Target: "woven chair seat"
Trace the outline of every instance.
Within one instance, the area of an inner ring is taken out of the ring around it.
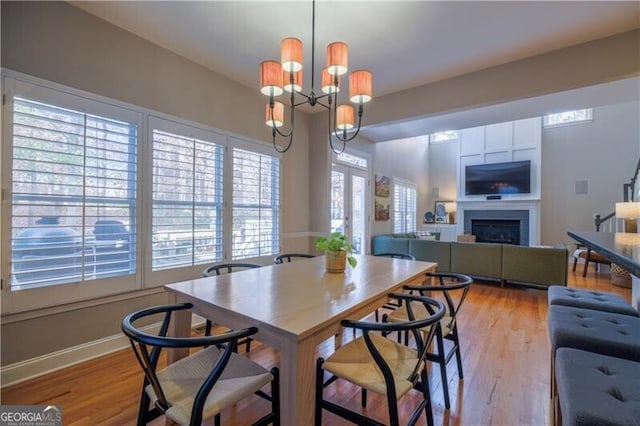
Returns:
[[[443,318],[439,321],[441,326],[443,336],[451,333],[455,324],[455,318],[451,318],[453,317],[447,313]],[[407,311],[402,309],[398,309],[391,312],[387,315],[387,322],[403,322],[408,321]],[[426,310],[423,305],[414,303],[412,306],[414,314],[416,318],[425,318],[431,316]],[[428,330],[429,326],[424,329]]]
[[[323,368],[330,373],[343,378],[363,388],[383,395],[387,393],[384,377],[367,348],[363,338],[359,337],[340,348],[325,361]],[[418,360],[417,351],[413,349],[376,334],[370,334],[372,341],[390,367],[395,383],[397,400],[413,388],[413,383],[408,380],[414,370]]]
[[[213,346],[172,364],[156,374],[167,399],[173,404],[165,413],[166,417],[182,425],[189,425],[190,418],[195,396],[205,380],[212,370],[221,352],[217,347]],[[203,412],[203,418],[209,418],[219,413],[225,408],[250,395],[264,386],[270,383],[273,378],[270,372],[254,362],[242,356],[234,354],[207,398],[205,404]],[[152,400],[157,399],[152,387],[148,385],[145,390]]]

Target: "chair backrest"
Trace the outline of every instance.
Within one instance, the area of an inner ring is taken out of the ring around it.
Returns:
[[[392,252],[384,252],[382,253],[377,253],[373,254],[374,256],[385,257],[401,259],[410,260],[415,260],[414,256],[409,254]]]
[[[222,374],[233,353],[239,340],[255,334],[258,330],[254,327],[238,330],[234,330],[214,336],[198,337],[167,337],[172,312],[193,308],[191,303],[183,303],[181,304],[165,305],[148,308],[128,314],[122,321],[122,331],[129,339],[137,360],[142,368],[145,375],[145,379],[143,389],[150,384],[157,399],[154,403],[163,413],[171,407],[172,402],[167,399],[156,371],[162,348],[203,348],[216,345],[212,350],[219,350],[220,354],[213,364],[211,371],[203,380],[194,402],[191,415],[193,420],[195,415],[197,424],[202,423],[196,419],[202,417],[202,412],[207,396]],[[162,321],[158,334],[150,334],[133,325],[137,321],[147,317],[163,315]]]
[[[442,302],[428,297],[405,293],[391,293],[388,298],[397,300],[401,306],[397,309],[406,309],[408,321],[384,323],[380,322],[345,320],[341,321],[342,326],[361,330],[366,346],[384,377],[387,387],[387,391],[395,393],[394,379],[390,367],[376,346],[370,335],[370,331],[388,333],[409,331],[413,334],[416,345],[416,364],[408,380],[417,383],[421,372],[425,365],[429,347],[436,333],[440,331],[440,320],[444,317],[446,309]],[[414,315],[412,303],[419,303],[423,305],[428,316],[422,316],[418,318]],[[429,330],[425,338],[421,332],[424,328]]]
[[[222,263],[220,264],[215,264],[206,268],[203,272],[203,277],[207,277],[217,275],[223,275],[221,274],[236,272],[242,270],[257,268],[261,267],[262,265],[247,263]]]
[[[430,292],[442,292],[447,306],[447,312],[451,319],[447,327],[452,328],[455,324],[455,318],[467,296],[468,292],[473,281],[471,277],[463,274],[449,273],[427,273],[426,277],[430,279],[434,277],[437,281],[436,285],[405,286],[404,289],[411,292],[416,291],[423,296]],[[435,294],[429,293],[432,298]]]
[[[295,258],[311,258],[315,257],[314,255],[301,253],[284,253],[286,254],[281,254],[276,256],[274,259],[274,263],[276,264],[280,264],[285,262],[290,262]]]

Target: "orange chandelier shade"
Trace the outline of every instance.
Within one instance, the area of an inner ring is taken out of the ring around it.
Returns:
[[[286,38],[281,41],[281,61],[283,70],[289,72],[296,72],[302,70],[303,52],[303,45],[302,41],[296,38]]]
[[[322,71],[322,84],[321,89],[323,93],[328,94],[339,93],[339,84],[337,80],[337,76],[332,76],[334,75],[329,74],[327,66]]]
[[[351,102],[356,103],[365,103],[371,100],[372,96],[372,73],[366,70],[358,70],[351,73],[349,77],[349,94]]]
[[[276,61],[269,60],[267,61],[263,61],[260,66],[260,79],[261,93],[267,96],[280,96],[283,92],[283,75],[282,66]]]
[[[342,42],[333,42],[327,46],[326,53],[326,64],[329,74],[334,75],[342,75],[348,72],[348,46]]]
[[[275,127],[277,128],[282,126],[284,122],[284,104],[280,102],[275,101],[272,109],[269,103],[267,103],[265,111],[265,115],[266,125],[270,127]]]
[[[290,93],[294,91],[298,92],[302,91],[303,81],[303,71],[301,70],[291,73],[292,72],[283,71],[284,89],[285,91]],[[293,84],[291,81],[291,74],[293,74]]]
[[[339,130],[349,130],[354,127],[355,119],[354,108],[350,105],[340,105],[337,109],[336,128]]]

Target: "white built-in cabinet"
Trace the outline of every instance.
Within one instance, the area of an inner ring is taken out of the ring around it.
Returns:
[[[456,241],[458,232],[456,224],[421,224],[420,229],[424,231],[435,232],[440,233],[440,241]]]
[[[464,129],[460,131],[458,149],[458,201],[475,201],[484,200],[486,196],[466,196],[464,187],[465,177],[465,166],[470,165],[527,160],[531,160],[531,194],[516,194],[504,196],[511,199],[540,199],[542,121],[540,116],[532,118]]]

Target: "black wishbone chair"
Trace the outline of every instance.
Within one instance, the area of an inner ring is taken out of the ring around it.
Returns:
[[[315,256],[310,254],[300,253],[283,253],[285,254],[280,254],[275,257],[274,259],[274,263],[277,264],[281,264],[287,262],[292,262],[293,259],[298,258],[314,258]]]
[[[318,358],[316,368],[316,386],[315,425],[319,426],[322,422],[322,410],[324,409],[359,425],[381,425],[381,423],[323,398],[323,389],[341,377],[362,388],[362,407],[366,406],[367,390],[386,395],[388,407],[390,425],[396,426],[400,424],[397,404],[399,399],[413,389],[422,392],[422,400],[406,424],[415,425],[423,409],[429,426],[434,425],[426,363],[428,347],[440,326],[440,320],[444,317],[445,307],[441,302],[422,296],[407,294],[389,294],[390,298],[404,302],[403,306],[398,309],[407,311],[408,321],[392,323],[346,320],[341,321],[342,326],[361,330],[363,335],[339,348],[328,359]],[[376,332],[397,332],[412,332],[416,342],[416,349],[406,346],[387,338]],[[417,305],[421,305],[428,316],[416,319],[413,309]],[[332,375],[325,383],[324,379],[325,370]],[[429,332],[422,332],[428,326]]]
[[[415,260],[414,256],[409,254],[394,252],[382,252],[373,254],[373,256],[393,258],[399,259],[410,260]],[[390,309],[392,310],[398,308],[400,305],[396,302],[391,301],[384,304],[382,308],[386,309]],[[381,308],[375,310],[375,320],[379,322],[379,312]]]
[[[436,279],[438,284],[432,285],[410,286],[403,286],[404,291],[416,292],[422,296],[437,298],[438,294],[442,294],[446,308],[446,314],[440,322],[441,327],[436,335],[437,353],[428,353],[427,360],[439,363],[443,388],[445,407],[450,408],[446,365],[455,354],[457,363],[459,379],[463,379],[463,370],[458,327],[457,315],[467,295],[473,280],[469,276],[455,273],[428,273],[425,277]],[[397,310],[383,316],[383,321],[392,323],[406,321],[406,313],[401,310]],[[415,314],[418,318],[428,314],[419,304],[414,310]],[[453,342],[452,346],[447,353],[444,343],[444,339]],[[408,336],[405,332],[405,345],[408,345]],[[398,333],[398,341],[400,341],[400,333]]]
[[[141,395],[137,423],[141,426],[162,415],[180,425],[200,425],[205,420],[214,417],[216,426],[220,424],[220,414],[222,410],[255,393],[271,401],[271,412],[260,418],[255,425],[273,424],[278,425],[280,421],[279,402],[279,369],[275,367],[269,371],[252,361],[234,352],[239,340],[254,334],[259,330],[254,327],[226,332],[215,336],[197,337],[166,337],[173,312],[192,308],[191,303],[184,303],[147,308],[127,315],[122,321],[122,330],[129,339],[135,355],[145,374]],[[160,354],[163,348],[204,348],[162,369],[156,370]],[[149,334],[133,325],[137,320],[158,315],[164,316],[158,334]],[[260,389],[269,383],[271,387],[271,396]]]
[[[218,276],[223,274],[236,272],[242,270],[258,268],[263,265],[248,263],[221,263],[219,264],[215,264],[206,268],[203,272],[203,277]],[[254,340],[248,337],[239,341],[239,345],[245,345],[245,352],[249,353],[252,340]],[[206,319],[205,330],[205,336],[210,336],[213,323],[210,319]]]

